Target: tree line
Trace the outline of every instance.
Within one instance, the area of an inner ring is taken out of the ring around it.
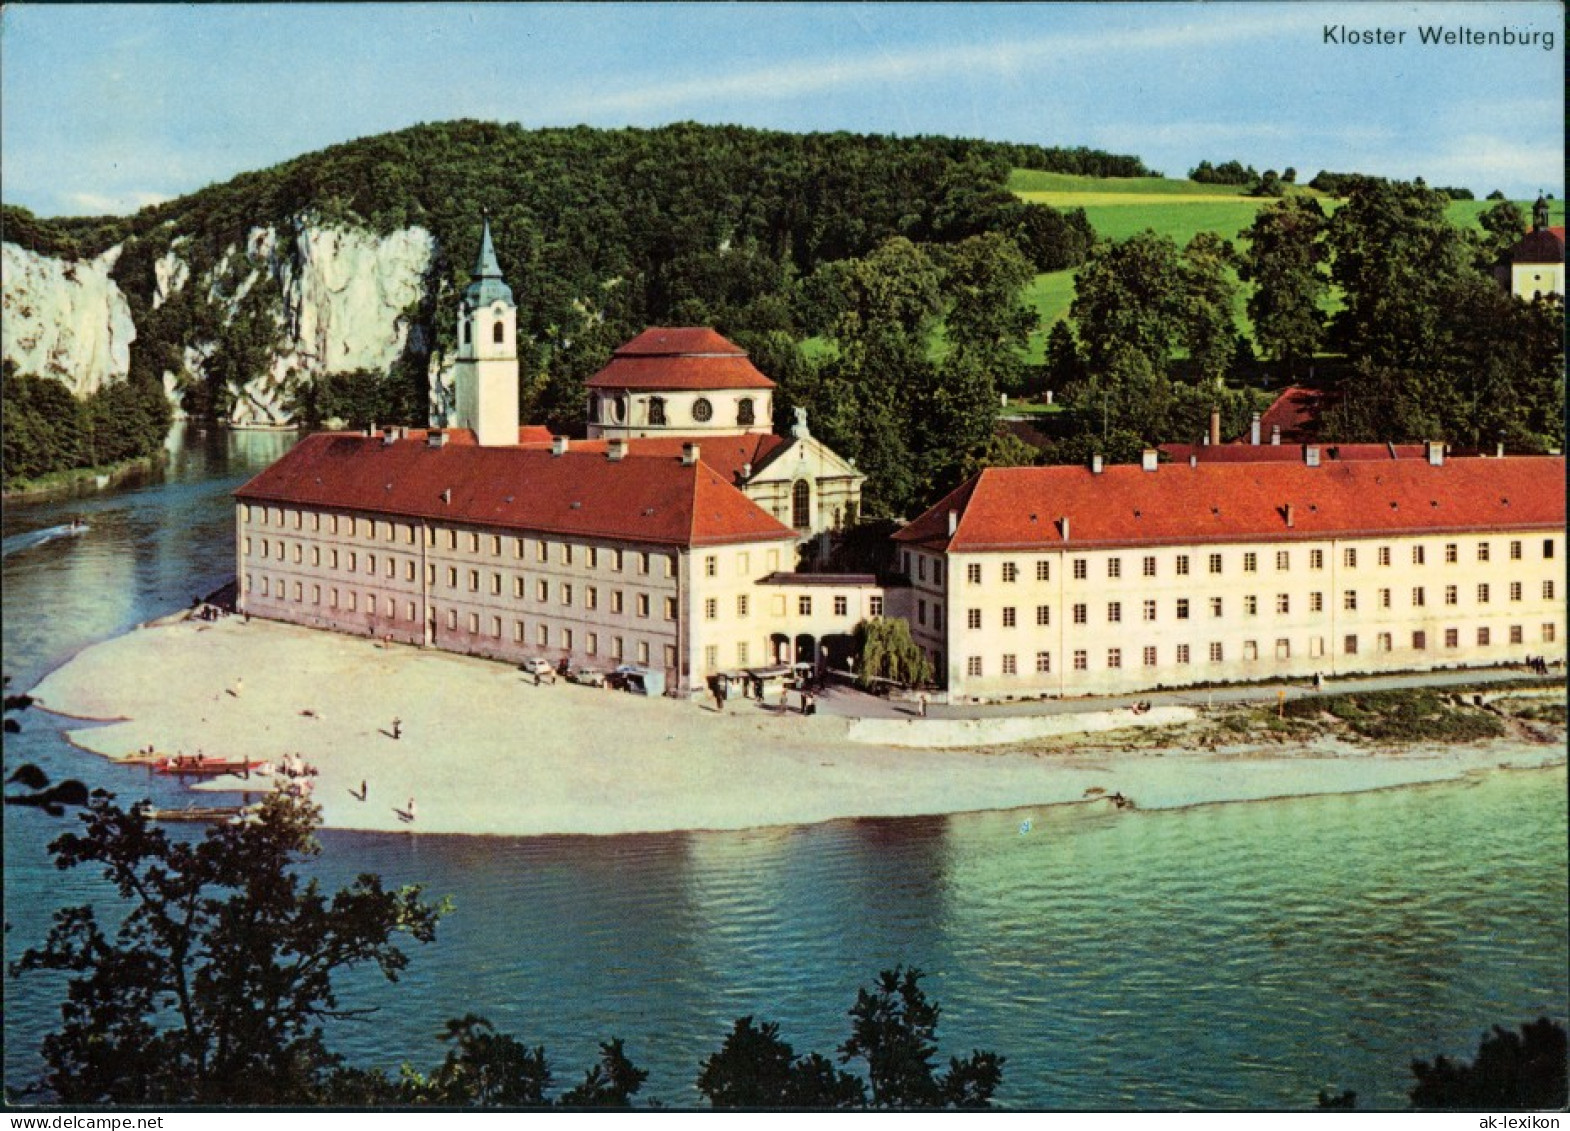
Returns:
[[[101,387],[80,401],[60,381],[18,373],[12,360],[0,362],[0,400],[5,406],[3,427],[0,431],[0,457],[6,489],[55,473],[81,468],[103,467],[159,453],[169,430],[171,412],[161,384],[142,382],[118,382]]]

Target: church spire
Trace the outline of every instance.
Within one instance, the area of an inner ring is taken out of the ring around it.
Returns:
[[[466,298],[471,309],[487,305],[500,299],[510,304],[514,303],[512,292],[503,279],[494,250],[487,212],[484,216],[481,245],[475,267],[471,275],[471,283],[466,292]]]

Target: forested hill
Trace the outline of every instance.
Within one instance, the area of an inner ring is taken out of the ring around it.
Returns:
[[[424,419],[426,382],[452,344],[452,308],[471,267],[483,212],[489,213],[498,255],[520,306],[520,329],[537,351],[525,364],[525,409],[560,425],[582,414],[574,388],[614,345],[652,324],[708,324],[741,336],[783,331],[798,339],[817,331],[797,284],[827,263],[865,255],[893,236],[937,246],[987,232],[1009,236],[1039,272],[1077,265],[1094,239],[1084,215],[1023,202],[1005,187],[1012,167],[1124,177],[1148,172],[1138,159],[1085,149],[1057,149],[950,138],[788,133],[685,123],[649,130],[545,129],[464,120],[429,124],[331,147],[120,218],[43,219],[9,205],[3,215],[5,241],[54,259],[85,260],[119,247],[107,268],[125,296],[136,331],[128,365],[131,381],[169,385],[188,413],[243,423],[287,419],[334,373],[363,368],[387,374],[381,419]],[[360,311],[359,322],[402,326],[399,350],[352,365],[326,328],[309,342],[311,256],[323,259],[323,231],[355,233],[335,245],[339,270],[406,278],[395,304]]]

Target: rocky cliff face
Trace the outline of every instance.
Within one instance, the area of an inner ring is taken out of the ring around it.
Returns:
[[[64,261],[38,255],[10,243],[0,244],[0,354],[15,362],[20,372],[57,378],[81,398],[106,385],[125,378],[129,370],[131,343],[136,334],[128,300],[110,275],[121,251],[117,246],[94,260]]]
[[[176,405],[185,386],[204,381],[230,330],[249,312],[272,322],[270,354],[262,371],[232,386],[232,425],[287,425],[289,392],[293,385],[327,373],[387,369],[421,331],[409,314],[423,299],[436,242],[428,231],[414,226],[385,236],[297,217],[293,222],[251,229],[243,245],[227,248],[214,267],[195,274],[188,243],[178,239],[153,264],[150,308],[157,312],[189,288],[199,288],[198,302],[216,317],[202,321],[219,329],[213,337],[185,339],[178,368],[163,370],[164,385]],[[6,244],[4,353],[21,371],[59,377],[80,396],[128,374],[129,344],[136,332],[125,297],[110,275],[118,249],[92,261],[74,263],[50,259]],[[423,340],[411,343],[423,354]]]

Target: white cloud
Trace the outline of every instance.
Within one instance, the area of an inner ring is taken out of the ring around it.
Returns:
[[[169,194],[146,191],[129,191],[113,195],[90,192],[72,192],[65,195],[64,199],[69,212],[80,215],[118,215],[132,213],[142,208],[172,199]]]

